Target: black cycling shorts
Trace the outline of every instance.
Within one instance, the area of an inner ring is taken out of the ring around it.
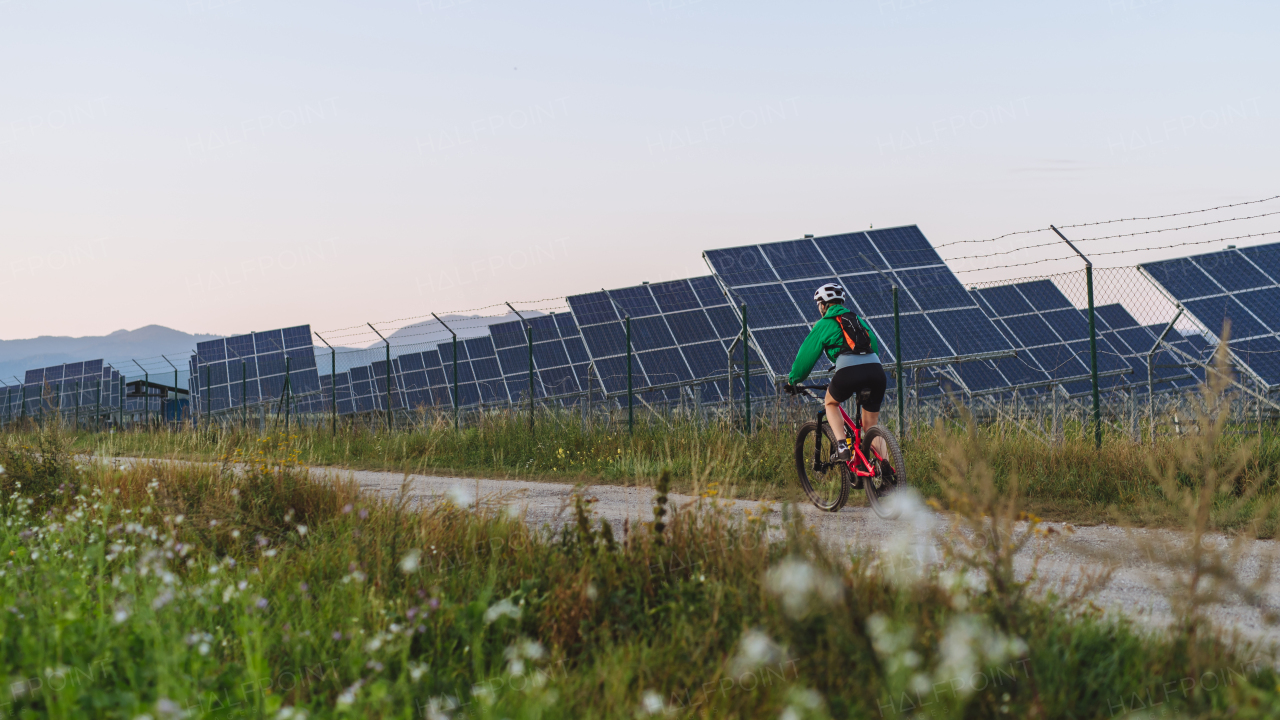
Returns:
[[[886,389],[886,375],[881,363],[868,363],[846,367],[837,371],[832,378],[828,388],[829,394],[836,400],[842,403],[859,392],[866,391],[862,398],[862,408],[870,412],[879,413]]]

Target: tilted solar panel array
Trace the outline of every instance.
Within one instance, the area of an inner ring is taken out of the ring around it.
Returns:
[[[23,398],[22,383],[16,380],[11,383],[0,381],[0,420],[7,421],[22,414],[21,403]]]
[[[231,337],[199,343],[190,365],[194,374],[189,386],[193,389],[199,411],[216,413],[264,401],[278,400],[283,393],[286,376],[286,359],[288,359],[288,376],[292,394],[296,396],[319,392],[320,386],[309,324]]]
[[[577,323],[572,314],[564,313],[552,314],[490,325],[489,330],[496,351],[499,369],[512,402],[520,402],[527,399],[530,391],[530,364],[528,331],[532,329],[533,393],[536,398],[552,397],[579,392],[586,386],[590,359]]]
[[[1087,312],[1079,309],[1048,279],[982,288],[973,291],[982,308],[1018,351],[1017,357],[960,367],[960,374],[998,372],[1009,386],[1088,376],[1091,371],[1089,334]],[[1119,350],[1102,333],[1099,326],[1098,348],[1098,368],[1100,373],[1124,370],[1130,367]],[[1078,380],[1064,385],[1067,392],[1074,394],[1091,390],[1091,381]],[[1100,378],[1100,389],[1127,384],[1123,375]]]
[[[438,350],[407,353],[393,358],[394,383],[402,395],[401,404],[411,409],[417,409],[422,407],[441,406],[450,404],[449,394],[444,388],[446,379],[440,364]],[[341,386],[338,404],[342,407]]]
[[[1121,382],[1132,386],[1140,392],[1146,392],[1148,377],[1147,356],[1163,330],[1163,326],[1142,326],[1120,303],[1095,307],[1096,325],[1100,338],[1105,338],[1133,370],[1132,375],[1124,376]],[[1185,364],[1183,359],[1162,348],[1152,357],[1152,374],[1156,392],[1171,389],[1194,389],[1203,379],[1203,371],[1195,368],[1172,367]],[[1171,330],[1164,342],[1200,359],[1209,345],[1200,335],[1185,336],[1175,330]]]
[[[813,297],[814,289],[827,282],[837,282],[847,289],[849,304],[870,324],[881,340],[880,357],[885,364],[893,361],[894,328],[891,284],[899,284],[899,317],[904,362],[1011,350],[1009,343],[982,311],[915,225],[783,242],[706,251],[704,256],[735,297],[746,304],[749,323],[773,374],[787,375],[796,351],[818,317]],[[994,387],[1000,378],[969,373],[970,391]],[[817,370],[829,366],[824,358]]]
[[[42,407],[47,411],[56,408],[71,412],[79,405],[82,409],[95,408],[100,404],[104,408],[118,408],[120,403],[119,373],[109,364],[97,359],[26,371],[22,386],[15,386],[13,403],[24,397],[27,415],[38,413]]]
[[[582,341],[608,393],[624,392],[627,385],[627,351],[625,317],[631,317],[631,343],[633,351],[632,383],[635,388],[694,380],[725,374],[728,369],[727,350],[741,334],[741,320],[714,277],[705,276],[571,296],[567,300],[581,329]],[[723,381],[704,385],[703,401],[718,401],[727,397],[729,388]],[[679,398],[679,389],[652,392],[653,397],[674,401]],[[755,383],[752,394],[769,392],[765,383]],[[763,369],[753,349],[749,357],[755,369]],[[735,393],[741,393],[742,382],[737,380]]]
[[[1254,247],[1228,250],[1189,257],[1144,264],[1139,267],[1208,332],[1215,343],[1220,342],[1224,324],[1230,322],[1229,349],[1236,362],[1269,388],[1280,385],[1280,263],[1280,242]]]

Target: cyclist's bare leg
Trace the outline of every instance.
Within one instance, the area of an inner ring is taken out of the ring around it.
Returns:
[[[844,422],[840,411],[839,404],[828,391],[825,397],[824,402],[825,412],[832,431],[837,442],[844,440],[846,436]]]
[[[864,433],[878,424],[878,420],[879,412],[872,412],[865,409],[862,409],[862,428]],[[888,453],[882,438],[876,438],[873,442],[877,453],[883,458]]]

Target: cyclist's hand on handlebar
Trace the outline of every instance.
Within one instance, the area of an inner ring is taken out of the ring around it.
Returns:
[[[783,387],[784,391],[793,396],[798,395],[804,391],[791,383],[786,383]]]

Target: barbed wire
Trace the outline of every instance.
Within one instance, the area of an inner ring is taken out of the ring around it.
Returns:
[[[1091,256],[1101,256],[1158,250],[1197,245],[1229,241],[1271,235],[1280,233],[1280,229],[1275,231],[1270,231],[1202,241],[1190,241],[1171,245],[1157,246],[1105,252],[1091,253]]]
[[[1183,230],[1231,222],[1249,220],[1272,216],[1280,214],[1280,210],[1273,212],[1250,216],[1226,219],[1176,227],[1097,237],[1080,239],[1072,242],[1080,243],[1121,238]],[[1038,248],[1053,246],[1061,244],[1060,240],[984,254],[948,258],[946,262],[993,257],[1016,253]],[[1115,254],[1113,253],[1098,253],[1102,254]],[[1168,247],[1178,247],[1174,245]]]
[[[1280,234],[1280,230],[1272,231],[1199,241],[1189,241],[1175,244],[1140,248],[1135,248],[1105,252],[1091,253],[1090,257],[1104,256],[1160,250],[1230,241],[1270,235]],[[1040,259],[1032,261],[980,268],[959,269],[952,271],[957,274],[1011,268],[1072,259],[1078,256],[1070,255],[1064,257]]]
[[[1168,218],[1232,208],[1266,202],[1280,198],[1280,195],[1260,199],[1201,209],[1154,216],[1116,219],[1096,222],[1059,225],[1059,229],[1066,229],[1111,224],[1123,222],[1142,221]],[[954,241],[933,246],[937,249],[959,244],[983,243],[996,241],[1010,236],[1035,233],[1048,231],[1048,228],[1018,231],[991,238],[970,240]]]
[[[1133,218],[1125,218],[1087,223],[1082,223],[1070,225],[1060,225],[1060,229],[1094,226],[1123,222],[1153,220],[1200,213],[1266,202],[1280,198],[1280,194],[1271,197],[1196,210],[1147,217]]]

